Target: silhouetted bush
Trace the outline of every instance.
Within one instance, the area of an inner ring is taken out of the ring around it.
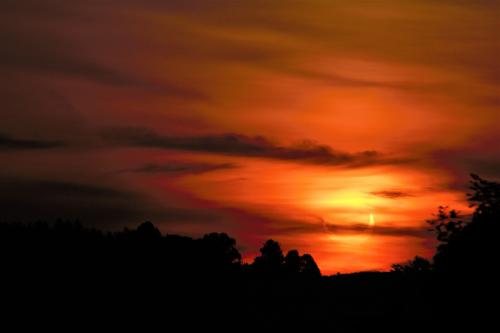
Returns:
[[[432,263],[428,260],[422,257],[416,256],[415,258],[405,263],[401,264],[392,264],[392,272],[403,273],[409,273],[411,274],[429,272],[432,268]]]

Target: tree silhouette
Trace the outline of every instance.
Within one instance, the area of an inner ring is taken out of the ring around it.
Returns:
[[[284,257],[279,243],[271,239],[266,241],[262,248],[260,249],[261,255],[255,258],[253,265],[258,273],[269,275],[277,276],[282,273],[282,266],[284,262]]]
[[[301,258],[301,267],[300,271],[303,275],[304,277],[309,278],[316,278],[321,276],[321,273],[316,263],[313,258],[310,254],[303,254]]]
[[[161,233],[158,228],[157,228],[149,221],[147,221],[138,226],[134,234],[135,235],[137,239],[139,239],[143,241],[154,241],[159,239],[162,237]]]
[[[498,260],[499,250],[497,240],[500,224],[500,184],[485,180],[472,173],[470,189],[473,191],[467,195],[471,207],[475,207],[474,213],[470,216],[462,216],[459,211],[449,210],[445,207],[439,207],[437,219],[429,222],[435,230],[439,243],[436,254],[433,259],[436,267],[439,271],[450,273],[473,274],[484,273],[493,269],[492,263]]]
[[[320,270],[313,258],[310,254],[305,254],[301,256],[297,250],[293,249],[288,252],[286,256],[283,255],[280,244],[272,240],[268,240],[260,250],[261,255],[255,258],[253,265],[254,269],[260,274],[280,276],[283,275],[292,278],[298,278],[299,276],[303,278],[315,278],[321,276]]]
[[[296,250],[290,250],[285,257],[284,260],[285,271],[288,276],[297,276],[301,271],[302,262],[301,264],[301,258],[298,251]]]
[[[499,276],[497,264],[500,253],[498,238],[500,230],[500,183],[485,180],[476,175],[472,174],[470,184],[471,193],[467,194],[471,207],[475,207],[473,214],[468,216],[454,210],[450,210],[446,207],[439,207],[436,219],[429,222],[436,234],[439,243],[436,253],[433,258],[433,264],[436,275],[430,288],[437,297],[436,302],[441,310],[438,322],[445,326],[448,331],[453,327],[460,327],[465,319],[479,321],[496,316],[488,304],[496,300],[493,295],[498,295],[499,290],[498,283]],[[455,313],[458,308],[467,309],[466,316],[458,318]],[[451,321],[447,321],[442,318],[456,318]]]
[[[207,271],[211,271],[222,272],[228,274],[231,269],[233,271],[241,265],[241,256],[236,247],[236,241],[224,233],[211,233],[206,235],[200,240],[201,249],[200,253],[201,257],[200,259]]]

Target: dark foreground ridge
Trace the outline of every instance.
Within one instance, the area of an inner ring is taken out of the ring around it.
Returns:
[[[470,201],[477,209],[467,222],[456,211],[441,207],[431,225],[440,243],[432,262],[418,257],[406,264],[394,264],[392,272],[369,272],[322,277],[312,256],[293,250],[284,255],[278,243],[272,240],[266,242],[252,264],[242,264],[235,240],[223,233],[210,233],[199,239],[173,235],[164,235],[150,222],[143,223],[136,229],[110,233],[87,228],[78,223],[69,222],[21,224],[17,223],[0,223],[0,244],[2,267],[4,318],[13,319],[20,328],[27,323],[61,325],[69,330],[86,326],[93,327],[103,320],[114,325],[114,329],[139,323],[143,330],[149,325],[159,325],[164,331],[185,332],[195,330],[267,331],[302,330],[306,332],[327,329],[332,332],[401,331],[433,331],[448,332],[467,323],[477,326],[495,320],[498,283],[500,185],[472,175]]]

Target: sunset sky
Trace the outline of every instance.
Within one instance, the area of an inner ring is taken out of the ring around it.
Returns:
[[[425,223],[441,204],[468,211],[465,194],[470,171],[492,179],[500,178],[500,1],[488,0],[110,0],[2,0],[0,6],[0,220],[80,219],[83,223],[112,231],[150,219],[161,231],[198,237],[208,232],[226,232],[235,238],[246,261],[250,261],[267,238],[278,240],[285,251],[294,248],[313,255],[324,274],[365,270],[387,270],[392,263],[404,261],[418,255],[432,257],[435,245]]]

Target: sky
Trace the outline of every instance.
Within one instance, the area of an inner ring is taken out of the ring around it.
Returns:
[[[267,238],[279,241],[285,251],[293,249],[312,254],[324,274],[384,269],[418,255],[431,258],[436,244],[425,223],[441,204],[469,212],[465,194],[470,171],[491,179],[500,178],[500,68],[499,53],[500,2],[493,0],[343,0],[3,0],[0,4],[0,220],[11,221],[54,220],[58,217],[81,220],[84,224],[112,231],[150,220],[164,232],[198,237],[209,232],[225,232],[234,237],[245,260],[249,263]]]

